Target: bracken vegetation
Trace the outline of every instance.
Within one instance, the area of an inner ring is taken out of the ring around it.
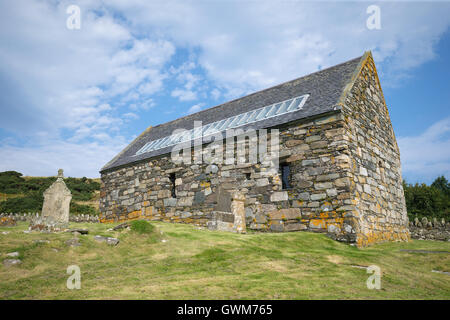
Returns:
[[[0,193],[1,197],[0,208],[0,212],[26,213],[27,212],[41,212],[43,203],[43,193],[56,179],[56,177],[23,177],[21,173],[14,171],[8,171],[4,172],[0,172]],[[97,210],[91,206],[77,203],[77,201],[87,201],[92,200],[95,196],[95,192],[100,189],[100,183],[91,179],[85,177],[81,178],[69,178],[64,179],[65,183],[72,193],[72,200],[70,210],[71,214],[97,214]]]

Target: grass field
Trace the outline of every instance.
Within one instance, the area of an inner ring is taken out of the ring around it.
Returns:
[[[4,235],[0,234],[0,254],[3,262],[6,253],[16,251],[20,253],[21,265],[9,267],[0,266],[0,299],[450,299],[450,275],[435,273],[431,270],[450,271],[450,253],[420,253],[402,252],[401,249],[417,249],[437,251],[450,251],[450,242],[414,241],[407,243],[386,243],[363,249],[336,242],[321,234],[303,232],[271,234],[253,233],[244,235],[204,230],[188,225],[157,222],[155,234],[137,234],[132,231],[112,232],[106,231],[113,225],[91,224],[71,224],[75,228],[89,228],[89,235],[79,236],[82,247],[66,247],[65,240],[72,238],[72,234],[64,233],[56,234],[22,233],[27,227],[27,223],[20,223],[17,227],[0,229],[11,233]],[[364,268],[354,267],[376,265],[382,269],[381,290],[368,290],[366,284],[369,275]],[[78,265],[81,270],[81,289],[70,290],[65,286],[68,276],[66,272],[68,265]],[[93,240],[95,234],[119,237],[120,243],[115,248]],[[45,239],[51,242],[41,244],[33,243],[36,239]]]

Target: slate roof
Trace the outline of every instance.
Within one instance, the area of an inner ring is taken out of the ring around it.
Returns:
[[[301,119],[329,112],[334,110],[346,86],[352,78],[363,58],[359,57],[340,64],[251,94],[199,112],[150,128],[145,131],[113,159],[102,168],[100,172],[109,171],[113,169],[171,152],[172,147],[156,150],[135,156],[136,152],[148,142],[171,135],[175,129],[182,128],[190,131],[194,126],[194,121],[202,121],[202,125],[204,125],[282,101],[306,94],[310,95],[302,109],[294,112],[282,115],[252,124],[252,128],[257,129],[268,128]]]

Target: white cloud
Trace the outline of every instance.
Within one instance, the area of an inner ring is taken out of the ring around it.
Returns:
[[[67,30],[65,21],[68,16],[65,11],[70,2],[19,1],[0,2],[2,17],[0,24],[0,85],[2,91],[0,95],[0,128],[15,135],[20,139],[2,139],[9,144],[0,147],[3,156],[0,167],[5,170],[14,169],[30,174],[54,174],[54,167],[68,168],[68,174],[92,176],[122,148],[124,139],[120,134],[120,128],[128,121],[136,120],[139,116],[119,107],[134,100],[139,110],[149,109],[153,103],[150,95],[162,89],[165,76],[162,68],[175,52],[175,48],[171,42],[157,37],[150,39],[135,36],[129,26],[113,17],[106,7],[95,1],[80,1],[82,20],[81,30]]]
[[[128,113],[123,114],[124,117],[128,119],[139,119],[139,116],[137,114],[130,112]]]
[[[444,175],[450,179],[450,117],[439,121],[431,126],[424,132],[418,136],[404,137],[398,137],[397,139],[401,153],[403,175],[410,177],[414,180],[418,180],[431,182],[440,175]]]
[[[53,168],[54,164],[36,159],[34,164],[26,152],[50,162],[52,156],[78,168],[73,172],[82,175],[83,164],[90,169],[93,163],[99,168],[112,158],[119,149],[113,141],[121,141],[121,129],[130,121],[136,120],[143,112],[155,107],[155,96],[171,95],[181,101],[195,101],[204,97],[233,98],[354,58],[370,48],[373,52],[384,84],[394,85],[409,75],[412,69],[435,57],[434,46],[449,26],[450,5],[446,3],[399,3],[381,2],[382,30],[371,31],[366,28],[366,9],[369,3],[274,1],[171,1],[167,2],[140,0],[76,1],[81,8],[82,21],[80,30],[67,30],[66,25],[66,7],[74,1],[47,1],[18,0],[0,2],[0,113],[0,128],[17,137],[1,139],[9,144],[0,148],[10,159],[0,161],[1,167],[22,165],[40,175],[46,165]],[[95,145],[100,143],[101,161],[92,162]],[[206,104],[199,103],[190,107],[189,114],[201,110]],[[421,165],[418,160],[405,164],[405,169]],[[178,49],[188,52],[188,56],[175,56]],[[173,112],[174,106],[166,106],[162,113]],[[443,168],[447,163],[442,159],[434,164]],[[24,147],[17,147],[22,140],[28,141]],[[419,159],[417,154],[406,159]]]
[[[221,96],[221,92],[216,88],[215,88],[211,91],[211,95],[214,100],[216,100]]]
[[[197,95],[194,91],[190,90],[176,89],[171,92],[171,96],[174,97],[178,98],[181,101],[190,101],[195,100],[197,99]]]
[[[434,47],[439,38],[449,27],[450,4],[446,2],[420,3],[416,2],[378,2],[381,9],[381,30],[368,30],[366,26],[367,15],[366,10],[371,3],[364,1],[357,2],[267,1],[248,2],[238,1],[226,1],[196,2],[174,1],[165,3],[136,0],[124,2],[116,0],[107,2],[121,12],[132,24],[157,29],[172,39],[180,46],[199,49],[198,63],[208,72],[209,80],[213,80],[218,87],[228,92],[227,97],[234,97],[309,73],[361,55],[366,50],[372,50],[383,75],[389,79],[382,83],[393,85],[408,75],[411,69],[435,57]]]
[[[4,14],[0,22],[0,61],[0,82],[8,82],[11,87],[9,97],[0,98],[2,113],[7,114],[13,113],[33,125],[29,126],[16,125],[19,121],[4,117],[0,118],[0,126],[5,129],[22,135],[26,134],[33,135],[35,129],[51,131],[54,136],[58,135],[60,129],[69,129],[78,132],[83,131],[85,127],[108,129],[104,126],[96,126],[99,117],[107,117],[111,125],[116,125],[120,115],[103,106],[119,95],[127,95],[135,100],[148,99],[151,94],[161,89],[165,76],[161,69],[174,53],[174,47],[169,41],[160,39],[153,40],[135,38],[127,26],[116,20],[107,12],[99,14],[89,10],[94,7],[102,12],[98,4],[87,1],[81,2],[82,24],[80,30],[68,30],[65,25],[67,1],[58,3],[34,1],[17,1],[13,3],[1,3],[0,9]]]
[[[202,107],[205,105],[202,103],[198,104],[197,104],[190,107],[187,113],[190,114],[198,112],[202,110]]]
[[[198,94],[206,88],[198,83],[203,79],[199,74],[195,74],[194,71],[197,66],[193,61],[189,61],[184,63],[178,68],[171,67],[170,71],[173,76],[175,76],[177,82],[183,86],[182,88],[179,87],[171,91],[171,96],[176,98],[180,101],[192,101],[198,99]]]
[[[156,106],[156,102],[151,98],[146,99],[148,100],[142,100],[141,98],[139,102],[133,103],[129,105],[129,108],[134,111],[142,110],[146,110],[147,111],[155,106]]]
[[[56,175],[58,169],[63,168],[66,176],[79,177],[99,177],[99,170],[104,165],[126,146],[127,142],[123,137],[115,137],[113,140],[104,134],[96,138],[102,141],[98,142],[82,143],[72,143],[61,140],[47,140],[45,144],[34,146],[28,146],[20,147],[5,145],[0,145],[0,152],[3,156],[0,165],[0,171],[15,170],[27,175],[42,176],[49,176]]]

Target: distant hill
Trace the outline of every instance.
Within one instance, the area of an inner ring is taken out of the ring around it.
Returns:
[[[0,172],[0,212],[26,213],[27,212],[41,212],[43,203],[43,193],[56,179],[56,177],[24,177],[21,172],[11,171]],[[71,214],[98,214],[98,204],[100,185],[100,179],[78,178],[73,178],[69,177],[64,179],[67,186],[71,191],[73,196],[70,209]]]

